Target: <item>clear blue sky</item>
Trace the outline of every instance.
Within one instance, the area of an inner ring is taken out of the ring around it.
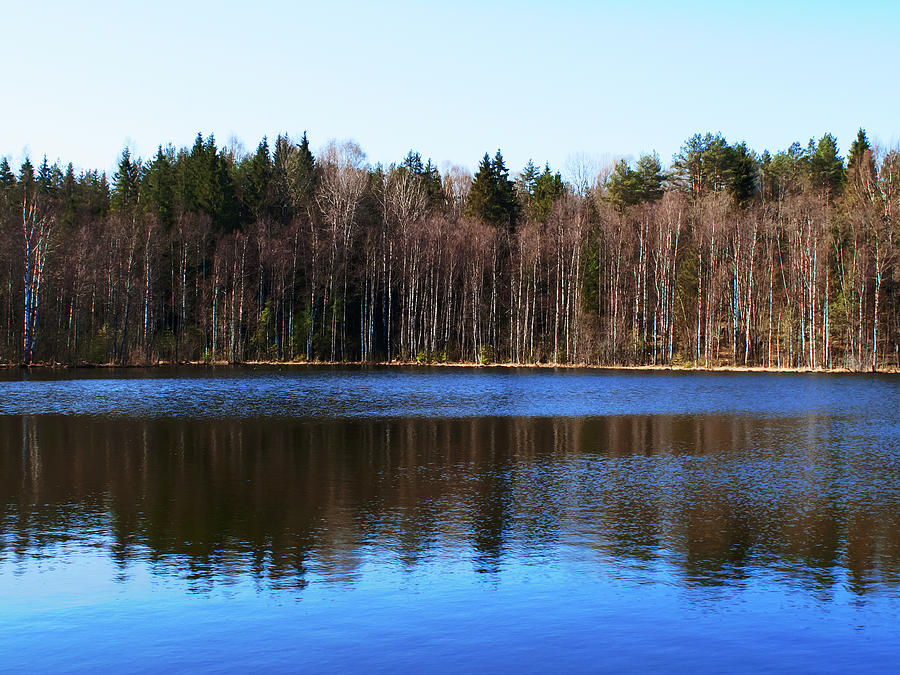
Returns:
[[[753,149],[780,149],[830,130],[844,153],[861,125],[873,139],[892,146],[900,137],[900,2],[708,2],[704,1],[586,2],[330,2],[32,2],[0,0],[4,56],[0,153],[19,163],[26,152],[37,160],[43,155],[84,168],[110,169],[126,143],[141,156],[151,155],[159,143],[190,144],[197,132],[214,133],[220,146],[236,135],[249,150],[265,135],[309,133],[315,149],[331,138],[355,138],[373,163],[397,161],[412,147],[439,163],[447,160],[473,168],[485,151],[501,148],[512,171],[521,168],[529,157],[562,169],[572,153],[609,157],[657,150],[665,164],[688,136],[699,131],[720,131],[731,141],[746,140]]]

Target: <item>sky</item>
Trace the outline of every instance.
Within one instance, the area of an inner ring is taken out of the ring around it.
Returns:
[[[530,159],[566,172],[656,150],[665,165],[688,137],[697,132],[721,132],[731,142],[746,141],[752,149],[776,151],[831,131],[844,154],[861,126],[871,139],[891,147],[900,141],[900,37],[900,2],[690,1],[468,1],[441,3],[350,0],[283,2],[32,2],[0,0],[4,70],[0,104],[0,153],[17,166],[27,156],[74,163],[77,168],[111,170],[126,144],[138,156],[151,157],[159,144],[190,145],[198,132],[214,134],[219,146],[237,141],[252,151],[263,137],[286,133],[298,139],[305,129],[315,150],[331,139],[358,141],[372,164],[398,162],[413,148],[440,166],[448,162],[475,169],[483,154],[501,149],[508,167],[516,172]]]

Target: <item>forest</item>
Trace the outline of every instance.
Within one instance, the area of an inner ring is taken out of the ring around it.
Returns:
[[[559,171],[532,163],[511,174],[500,151],[485,154],[475,173],[451,165],[442,170],[413,150],[397,164],[370,166],[358,144],[331,141],[315,156],[306,137],[265,139],[250,153],[198,134],[192,148],[161,147],[148,159],[123,151],[113,174],[27,159],[17,168],[0,159],[0,362],[11,364],[153,364],[163,362],[247,362],[251,361],[572,364],[875,370],[900,367],[900,150],[874,147],[861,130],[844,158],[830,133],[771,155],[711,133],[692,135],[667,166],[654,154],[580,172],[581,178],[564,181]]]

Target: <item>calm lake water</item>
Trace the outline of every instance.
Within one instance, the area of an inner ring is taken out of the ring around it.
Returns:
[[[900,667],[900,378],[893,376],[651,373],[530,370],[199,368],[139,371],[0,372],[0,670],[89,670],[522,671],[736,671],[897,672]]]

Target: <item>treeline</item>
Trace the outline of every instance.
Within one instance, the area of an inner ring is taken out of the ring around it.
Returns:
[[[572,185],[549,167],[529,165],[512,177],[500,153],[484,156],[475,175],[457,167],[441,171],[413,151],[398,165],[370,167],[357,144],[331,142],[315,157],[305,134],[298,142],[284,135],[246,155],[199,135],[191,148],[162,147],[147,161],[123,151],[114,176],[26,160],[16,173],[5,158],[0,163],[0,360],[15,363],[149,363],[163,361],[287,360],[737,365],[807,368],[873,369],[900,366],[900,265],[897,257],[900,210],[900,153],[872,148],[861,129],[844,162],[832,135],[770,155],[712,134],[691,136],[667,168],[655,154],[617,164]]]

